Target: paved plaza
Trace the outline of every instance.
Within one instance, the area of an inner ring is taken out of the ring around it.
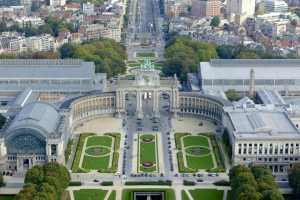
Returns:
[[[111,132],[120,133],[123,131],[122,126],[122,119],[111,117],[103,117],[99,118],[93,119],[92,120],[82,123],[82,125],[76,128],[74,132],[75,134],[86,133],[107,133]]]
[[[187,117],[179,117],[177,118],[172,118],[171,122],[172,124],[172,132],[177,133],[203,133],[214,132],[216,129],[216,125],[211,122],[197,118]]]

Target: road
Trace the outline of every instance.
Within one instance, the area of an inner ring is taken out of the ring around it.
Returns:
[[[129,20],[127,32],[126,44],[128,57],[128,60],[134,60],[137,52],[156,52],[158,61],[163,59],[164,47],[163,33],[162,33],[161,29],[163,21],[163,17],[160,15],[159,8],[159,0],[131,0],[129,7]]]

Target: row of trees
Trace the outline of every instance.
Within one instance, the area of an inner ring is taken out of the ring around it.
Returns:
[[[60,19],[50,16],[49,16],[45,18],[45,24],[38,27],[31,26],[30,24],[23,26],[25,27],[20,27],[17,23],[11,26],[7,26],[7,25],[3,20],[0,24],[0,32],[11,31],[15,31],[20,33],[24,33],[26,37],[27,37],[44,34],[50,34],[55,37],[57,37],[59,33],[59,32],[64,31],[76,32],[77,30],[75,26],[71,23],[67,22],[64,20]]]
[[[179,78],[183,81],[187,79],[187,73],[196,72],[199,62],[204,61],[208,61],[213,58],[230,59],[274,59],[295,58],[294,54],[284,57],[268,53],[262,49],[252,49],[245,47],[241,45],[237,46],[225,45],[220,45],[218,46],[210,43],[194,40],[192,38],[185,36],[179,36],[175,33],[166,33],[165,38],[167,42],[165,53],[165,61],[164,66],[162,70],[164,74],[168,76],[172,75],[176,73]],[[216,18],[213,23],[219,23]]]
[[[16,196],[16,200],[54,200],[59,199],[63,191],[68,187],[70,180],[70,176],[68,170],[63,166],[55,162],[51,162],[43,166],[35,166],[26,173],[25,180],[25,184],[22,190]]]
[[[249,168],[241,165],[237,165],[232,168],[229,173],[230,183],[232,190],[232,194],[233,200],[284,200],[283,196],[280,193],[270,170],[262,166],[253,166]]]
[[[293,189],[294,194],[295,198],[296,199],[300,199],[300,163],[296,163],[298,164],[294,164],[292,168],[289,171],[289,184]]]
[[[126,53],[125,48],[118,43],[113,40],[109,39],[103,39],[98,40],[85,43],[79,45],[75,44],[66,44],[61,47],[59,51],[61,58],[78,58],[83,59],[87,61],[93,61],[96,67],[95,71],[98,73],[107,73],[108,78],[109,77],[125,73],[126,67],[124,60],[128,57]]]
[[[212,58],[217,58],[217,53],[214,45],[208,43],[192,40],[188,37],[175,37],[169,41],[166,46],[164,67],[162,69],[163,73],[168,76],[175,74],[183,81],[187,79],[187,73],[192,72],[196,72],[200,61],[206,61]]]

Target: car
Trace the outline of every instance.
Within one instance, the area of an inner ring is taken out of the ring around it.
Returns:
[[[203,182],[203,180],[202,179],[198,179],[195,181],[199,182]]]
[[[158,127],[156,126],[155,126],[151,129],[154,131],[158,131]]]
[[[120,176],[121,174],[119,171],[115,173],[115,176]]]
[[[99,180],[98,179],[94,179],[93,182],[99,182]]]
[[[203,177],[205,175],[203,174],[197,173],[197,177]]]

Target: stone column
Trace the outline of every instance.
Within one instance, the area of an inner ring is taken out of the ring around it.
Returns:
[[[138,119],[139,118],[143,118],[142,102],[142,92],[139,90],[137,90],[136,98],[137,100],[137,105],[136,110]]]
[[[154,117],[159,117],[159,113],[160,115],[159,110],[159,92],[157,90],[153,90],[153,111]]]

